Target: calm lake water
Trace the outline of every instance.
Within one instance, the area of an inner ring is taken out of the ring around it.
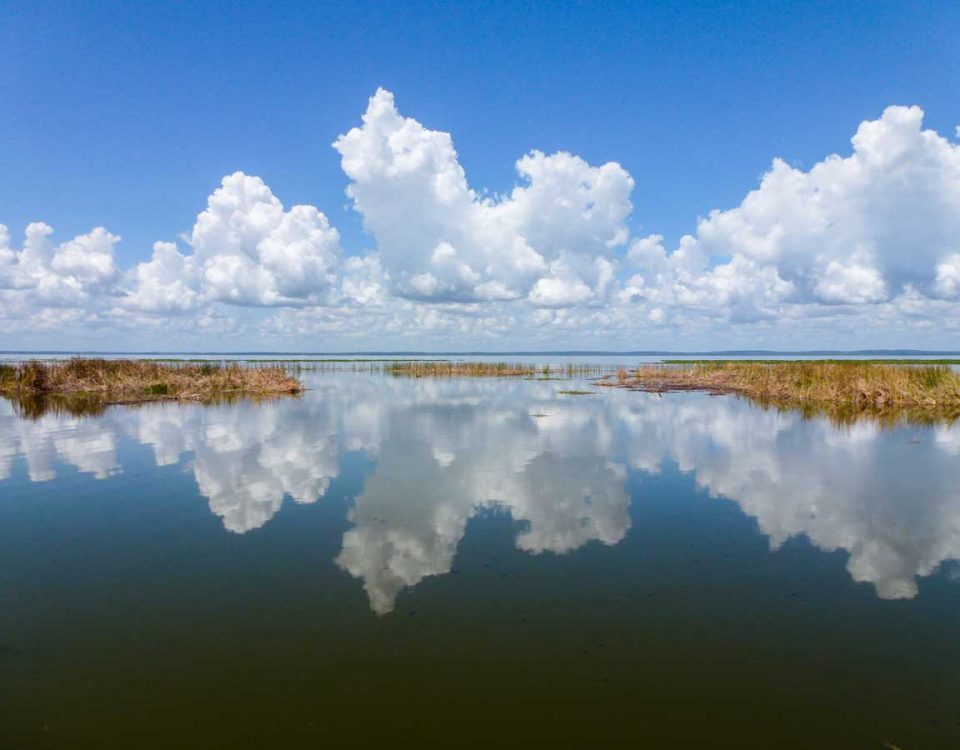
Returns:
[[[308,374],[309,391],[300,399],[212,406],[167,404],[109,408],[101,416],[21,418],[10,403],[0,400],[0,748],[219,748],[400,746],[441,747],[960,748],[960,426],[846,427],[758,408],[732,397],[605,390],[585,397],[560,392],[590,386],[579,381],[403,380],[377,374]]]

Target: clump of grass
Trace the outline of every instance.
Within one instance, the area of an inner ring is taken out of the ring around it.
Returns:
[[[762,362],[727,361],[723,362],[702,362],[677,366],[647,365],[605,381],[601,385],[657,392],[691,390],[738,394],[765,404],[831,412],[842,420],[866,413],[882,416],[886,413],[920,419],[931,418],[956,419],[960,414],[960,374],[945,365],[896,365],[849,361],[837,362],[790,361]]]
[[[267,395],[296,394],[303,390],[300,382],[281,366],[242,366],[235,364],[164,363],[154,361],[75,358],[69,360],[49,362],[30,361],[4,367],[0,372],[0,393],[21,398],[48,395],[86,394],[127,402],[162,399],[199,400],[234,394]]]

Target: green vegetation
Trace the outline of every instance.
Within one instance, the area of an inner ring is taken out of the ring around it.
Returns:
[[[265,367],[210,363],[162,363],[154,361],[91,359],[75,358],[71,360],[42,362],[34,361],[0,366],[0,394],[24,399],[50,396],[83,395],[124,403],[163,399],[200,400],[242,394],[263,396],[295,394],[302,391],[302,386],[288,371],[279,366]]]
[[[570,395],[574,396],[587,395],[594,395],[594,392],[590,391],[578,390],[558,390],[557,393],[561,395]]]

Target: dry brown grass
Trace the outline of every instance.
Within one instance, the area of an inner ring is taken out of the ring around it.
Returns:
[[[299,393],[303,389],[298,380],[281,366],[246,367],[235,364],[203,363],[166,363],[136,360],[114,360],[75,358],[70,360],[49,362],[31,361],[0,367],[0,393],[21,398],[54,395],[90,395],[117,402],[133,403],[154,400],[203,400],[234,395],[282,395]]]
[[[657,392],[692,390],[738,394],[764,404],[813,412],[825,412],[842,421],[848,421],[860,414],[918,420],[957,419],[960,415],[960,373],[942,365],[907,366],[858,362],[812,362],[792,361],[771,363],[745,362],[714,362],[689,365],[647,365],[632,371],[617,373],[616,378],[603,381],[601,385]]]

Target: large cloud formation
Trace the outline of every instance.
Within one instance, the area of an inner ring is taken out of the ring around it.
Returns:
[[[0,224],[0,288],[34,290],[39,298],[49,304],[68,303],[85,298],[88,294],[105,289],[117,276],[113,247],[121,238],[111,234],[101,227],[56,246],[48,239],[54,229],[37,221],[27,227],[22,250],[12,249],[8,229]]]
[[[361,126],[339,138],[333,146],[341,154],[343,170],[352,181],[347,191],[376,242],[397,294],[416,299],[446,301],[511,300],[525,298],[536,305],[559,306],[602,300],[613,275],[612,248],[625,243],[628,234],[625,222],[632,209],[629,198],[634,180],[615,162],[597,168],[566,152],[547,156],[535,150],[515,163],[522,182],[509,196],[498,199],[482,198],[469,187],[449,134],[426,129],[418,121],[400,116],[391,93],[381,89],[371,98]]]
[[[364,256],[343,252],[338,231],[318,208],[303,204],[287,209],[261,178],[238,172],[224,178],[182,242],[157,241],[150,259],[123,271],[114,254],[119,237],[102,228],[55,245],[47,224],[30,224],[20,248],[0,224],[0,323],[28,338],[44,329],[109,330],[200,330],[235,331],[249,341],[302,341],[305,336],[350,346],[392,345],[398,337],[444,346],[472,340],[535,344],[552,340],[589,342],[714,341],[717,333],[807,330],[822,338],[844,320],[849,329],[909,341],[938,325],[937,340],[960,330],[960,145],[924,127],[920,108],[895,106],[857,128],[849,156],[832,155],[805,171],[776,158],[756,189],[733,209],[712,211],[671,249],[659,234],[631,238],[631,223],[656,219],[632,215],[633,178],[616,162],[595,166],[570,153],[529,152],[516,162],[518,182],[508,193],[492,196],[470,186],[449,133],[432,130],[399,112],[392,93],[381,89],[372,97],[360,124],[334,141],[348,182],[346,192],[375,244]]]
[[[151,261],[138,265],[133,272],[133,289],[127,301],[138,309],[163,312],[189,309],[201,300],[253,306],[326,304],[332,301],[340,256],[339,234],[317,208],[300,204],[287,211],[261,179],[238,172],[224,178],[220,187],[208,199],[207,207],[197,218],[189,241],[194,251],[188,258],[181,255],[173,243],[157,242]]]
[[[685,236],[676,250],[667,254],[658,235],[634,241],[627,258],[640,270],[625,285],[624,299],[654,303],[661,309],[716,309],[737,320],[782,315],[788,306],[807,306],[810,314],[823,314],[828,306],[869,306],[904,299],[955,300],[960,293],[960,148],[932,131],[922,129],[923,112],[917,107],[889,107],[879,120],[862,123],[852,141],[853,153],[848,157],[830,156],[805,173],[776,158],[759,185],[733,210],[715,211],[699,222],[695,236]]]

